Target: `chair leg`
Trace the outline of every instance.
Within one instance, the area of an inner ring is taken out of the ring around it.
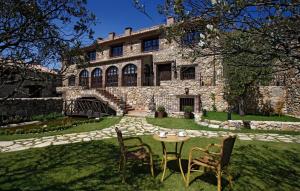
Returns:
[[[220,169],[219,168],[217,173],[218,187],[218,191],[221,191],[222,187],[221,185],[222,173]]]
[[[151,155],[150,156],[150,166],[151,174],[154,178],[154,170],[153,167],[154,169],[153,164],[153,159]]]
[[[124,184],[125,180],[125,176],[126,166],[126,159],[123,159],[122,170],[122,181]]]
[[[188,170],[186,178],[186,182],[184,183],[186,183],[186,187],[190,186],[189,185],[190,175],[191,168],[191,164],[189,160],[188,166]]]
[[[118,169],[120,173],[123,163],[123,157],[120,157],[119,164],[119,168]]]

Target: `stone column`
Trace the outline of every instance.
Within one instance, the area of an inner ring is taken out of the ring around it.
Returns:
[[[154,80],[153,78],[154,83],[153,81],[155,87],[156,85],[157,87],[157,65],[153,63],[153,71],[154,77],[153,75]]]
[[[142,86],[142,77],[143,73],[142,75],[143,67],[143,63],[142,59],[140,60],[138,60],[136,65],[137,67],[137,85],[138,87]]]
[[[117,66],[118,68],[118,87],[121,87],[122,85],[122,70],[123,66],[121,65]]]
[[[106,82],[106,71],[107,67],[103,66],[105,67],[101,68],[102,70],[102,88],[105,88]]]

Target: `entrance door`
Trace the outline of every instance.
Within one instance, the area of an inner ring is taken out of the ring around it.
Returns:
[[[158,73],[158,85],[160,85],[160,81],[166,81],[171,80],[171,63],[169,64],[163,64],[157,65]]]

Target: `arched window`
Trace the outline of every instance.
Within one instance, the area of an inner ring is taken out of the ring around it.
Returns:
[[[91,87],[94,88],[101,88],[102,86],[102,70],[100,68],[96,68],[92,71],[91,78]]]
[[[109,87],[114,87],[118,86],[118,68],[116,66],[112,66],[108,68],[106,72],[106,86]]]
[[[82,70],[79,75],[79,85],[81,86],[88,87],[89,85],[89,72],[86,70]]]
[[[127,65],[123,68],[122,79],[122,85],[125,86],[137,86],[137,67],[133,64],[129,64]]]
[[[75,75],[72,75],[68,77],[68,86],[75,86],[75,79],[76,79]]]

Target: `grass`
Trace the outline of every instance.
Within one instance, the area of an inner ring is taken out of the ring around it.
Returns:
[[[211,128],[204,126],[199,125],[195,123],[193,119],[177,118],[173,118],[170,117],[166,118],[147,118],[147,122],[154,125],[164,127],[164,128],[179,129],[199,130],[216,131],[228,131],[238,133],[270,133],[283,134],[296,135],[300,135],[300,132],[292,131],[287,131],[267,130],[260,130],[246,129],[246,128],[239,130],[232,130],[217,128],[219,129],[213,128]]]
[[[258,121],[273,121],[292,122],[300,122],[300,119],[298,118],[282,115],[284,116],[274,116],[276,115],[271,116],[253,115],[249,115],[241,116],[235,113],[232,113],[232,120],[239,120]],[[208,112],[206,117],[203,116],[204,119],[215,120],[222,121],[226,121],[227,119],[227,113],[225,112],[216,112],[210,111]]]
[[[0,135],[0,141],[5,141],[12,140],[29,138],[40,137],[65,134],[73,133],[86,132],[90,131],[103,129],[111,126],[118,123],[122,119],[119,117],[105,117],[99,122],[82,124],[75,127],[70,128],[65,130],[53,132],[40,133],[34,134],[22,134],[4,135]]]
[[[126,179],[126,183],[122,183],[118,168],[119,148],[116,141],[116,138],[103,141],[97,141],[64,145],[54,146],[9,153],[2,153],[0,156],[0,190],[28,190],[32,191],[87,190],[148,190],[177,191],[186,190],[176,162],[174,161],[169,162],[165,181],[160,184],[161,171],[159,166],[162,155],[161,144],[153,139],[149,136],[143,136],[142,139],[150,145],[155,155],[155,178],[151,178],[148,166],[135,162],[127,165]],[[233,190],[242,190],[246,191],[259,190],[300,190],[300,170],[299,166],[300,158],[300,149],[299,144],[276,143],[255,141],[255,142],[237,140],[232,156],[230,169],[233,176]],[[193,181],[188,189],[192,191],[201,190],[205,191],[216,190],[216,179],[214,175],[199,173],[192,173],[191,179]],[[194,145],[203,147],[209,143],[219,143],[220,139],[193,138],[184,144],[183,153],[183,159],[187,159],[188,150]],[[229,190],[228,182],[224,178],[223,183],[224,190]],[[183,160],[184,170],[188,161]],[[168,149],[173,148],[174,144],[167,145]],[[176,173],[169,176],[172,171]]]

